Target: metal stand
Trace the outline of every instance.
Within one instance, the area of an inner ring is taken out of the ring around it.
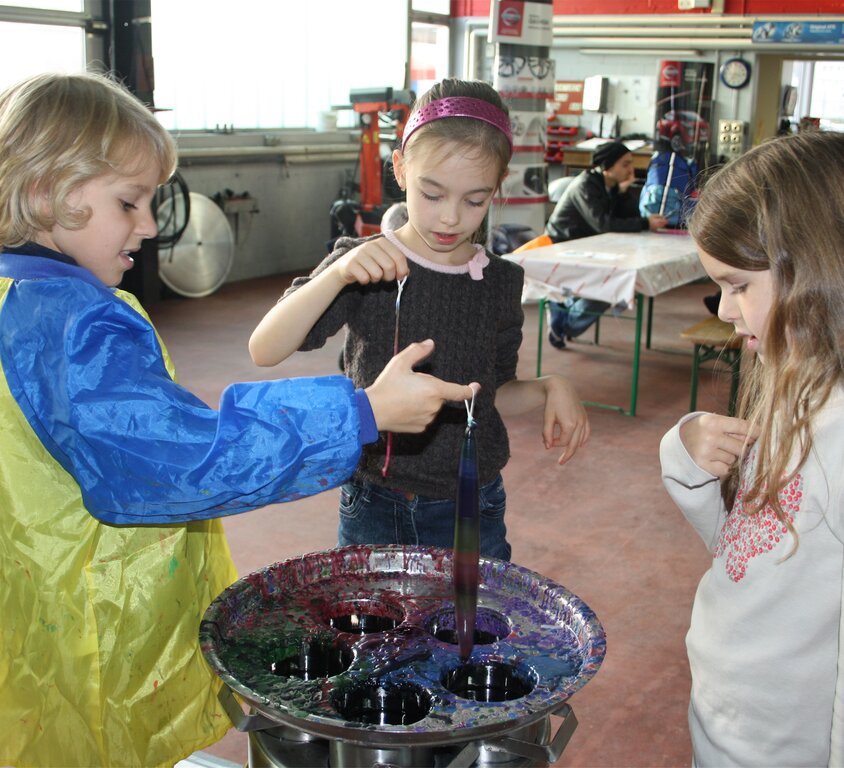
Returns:
[[[380,768],[453,768],[546,768],[557,761],[568,744],[578,724],[571,706],[565,703],[550,714],[563,719],[552,737],[550,715],[534,724],[516,729],[512,734],[449,746],[373,748],[313,736],[273,721],[260,714],[245,714],[229,687],[223,686],[217,696],[236,729],[249,734],[248,768],[296,768],[300,767],[365,768],[376,765]]]

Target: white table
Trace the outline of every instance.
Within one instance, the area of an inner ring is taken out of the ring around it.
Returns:
[[[624,413],[635,416],[637,403],[644,297],[648,297],[647,344],[649,348],[654,296],[706,276],[689,235],[671,232],[659,233],[619,233],[613,232],[546,246],[503,256],[523,266],[525,273],[524,300],[538,299],[540,303],[537,375],[541,373],[541,351],[543,339],[545,301],[574,296],[605,301],[613,305],[623,302],[629,307],[636,305],[636,324],[630,404],[628,409],[617,407]]]

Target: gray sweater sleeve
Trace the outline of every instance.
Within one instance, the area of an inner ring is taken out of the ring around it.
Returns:
[[[362,294],[357,284],[351,284],[342,290],[307,334],[299,350],[308,351],[320,348],[346,324],[351,314],[357,312]],[[370,238],[357,239],[344,237],[337,240],[334,250],[307,276],[295,278],[290,286],[278,301],[282,300],[306,284],[351,250]]]

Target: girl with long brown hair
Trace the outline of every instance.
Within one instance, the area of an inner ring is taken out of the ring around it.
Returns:
[[[841,650],[842,580],[844,573],[844,134],[814,132],[771,140],[724,167],[705,184],[689,226],[705,269],[722,290],[718,316],[735,326],[753,360],[744,373],[738,418],[698,413],[688,415],[663,438],[661,449],[663,479],[668,491],[712,552],[713,562],[698,586],[687,641],[692,683],[689,717],[695,765],[811,766],[840,764],[844,758],[844,679]]]

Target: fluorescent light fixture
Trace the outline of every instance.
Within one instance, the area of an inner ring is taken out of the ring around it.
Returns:
[[[675,57],[700,57],[702,54],[700,50],[690,49],[662,49],[658,50],[654,49],[618,48],[579,48],[579,53],[586,55],[639,55],[660,56],[668,58]]]

